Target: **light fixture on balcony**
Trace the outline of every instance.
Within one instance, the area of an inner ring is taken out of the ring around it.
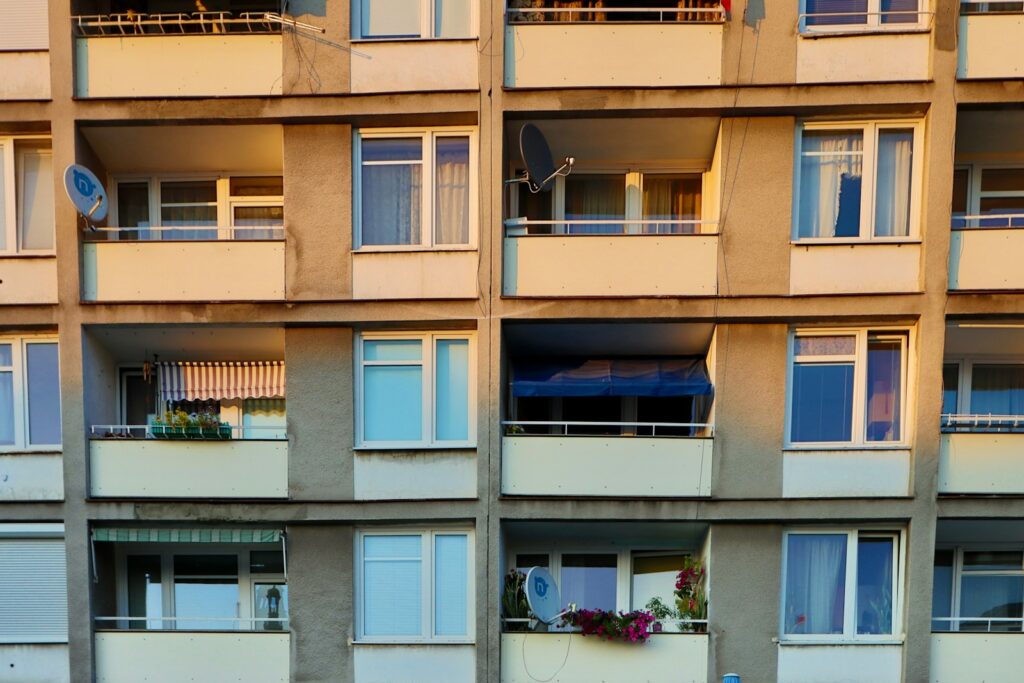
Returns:
[[[525,182],[532,193],[550,190],[554,179],[559,176],[567,176],[571,172],[575,162],[575,157],[566,156],[561,166],[556,169],[554,163],[550,148],[543,134],[537,126],[531,123],[527,123],[520,129],[520,152],[526,169],[521,177],[506,182],[511,183]]]

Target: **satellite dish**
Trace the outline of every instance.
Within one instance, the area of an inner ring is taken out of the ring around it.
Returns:
[[[576,160],[572,157],[566,157],[561,167],[556,169],[549,146],[542,132],[533,123],[527,123],[520,130],[520,152],[526,168],[525,176],[521,181],[526,182],[531,192],[535,193],[551,190],[551,180],[560,175],[569,175]]]
[[[108,201],[106,193],[101,182],[93,172],[84,166],[77,164],[70,164],[64,172],[64,184],[67,195],[78,210],[89,223],[102,221],[106,217],[108,209]]]
[[[561,608],[559,589],[554,579],[546,568],[534,567],[528,571],[526,578],[526,595],[529,606],[534,615],[542,622],[549,625],[565,614]]]

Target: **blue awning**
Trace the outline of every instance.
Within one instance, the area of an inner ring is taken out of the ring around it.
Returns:
[[[513,366],[512,393],[514,397],[574,397],[619,396],[654,397],[709,396],[713,391],[703,358],[685,358],[662,360],[589,360],[569,359],[517,362]]]

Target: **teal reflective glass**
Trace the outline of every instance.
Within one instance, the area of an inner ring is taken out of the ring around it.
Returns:
[[[368,361],[397,361],[422,360],[422,342],[418,340],[373,340],[375,341],[364,341],[363,350],[364,359]]]
[[[444,636],[463,636],[467,634],[468,552],[468,541],[466,535],[436,535],[435,539],[434,558],[434,624],[435,635]]]
[[[422,368],[417,365],[401,366],[364,366],[363,408],[364,412],[363,432],[365,441],[422,441]]]
[[[436,439],[440,441],[464,441],[469,439],[469,341],[464,340],[441,340],[437,341],[435,374],[436,402],[435,410],[436,420]]]

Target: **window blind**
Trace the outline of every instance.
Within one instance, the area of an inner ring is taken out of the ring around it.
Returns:
[[[67,592],[65,551],[63,538],[43,539],[0,539],[0,627],[0,643],[67,643]]]
[[[434,626],[435,636],[463,636],[467,634],[467,589],[468,585],[467,552],[467,536],[463,534],[456,535],[440,534],[434,538]]]
[[[364,635],[371,636],[422,635],[422,539],[420,535],[368,535],[363,537],[363,605]]]
[[[0,5],[0,51],[16,51],[49,50],[47,0],[1,0]]]

